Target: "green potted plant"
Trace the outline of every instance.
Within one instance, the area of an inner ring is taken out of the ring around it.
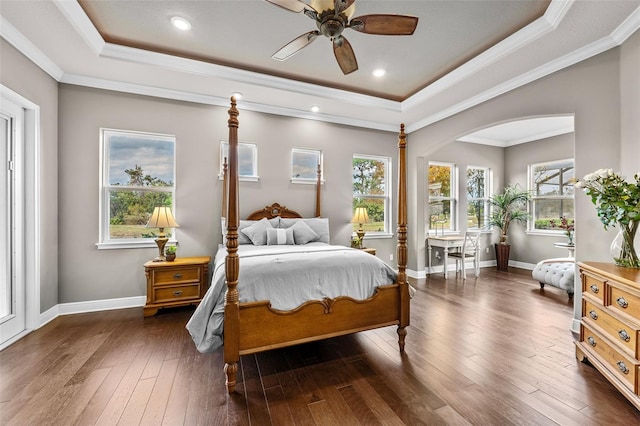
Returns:
[[[527,212],[527,203],[530,199],[530,192],[521,188],[517,185],[509,185],[504,188],[502,193],[496,194],[489,198],[489,202],[492,207],[491,214],[489,220],[489,225],[498,227],[500,230],[500,237],[499,242],[494,245],[496,253],[497,270],[507,270],[510,250],[510,244],[507,243],[507,236],[510,225],[514,222],[526,223],[529,216]]]
[[[176,246],[168,246],[167,248],[166,246],[165,255],[166,261],[168,261],[170,262],[175,260],[176,256]]]

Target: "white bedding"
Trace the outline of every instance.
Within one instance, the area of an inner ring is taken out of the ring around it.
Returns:
[[[269,300],[273,309],[286,311],[293,309],[310,300],[348,296],[358,300],[363,300],[372,296],[378,286],[394,283],[397,275],[393,269],[378,258],[363,251],[346,247],[315,242],[303,245],[258,246],[244,245],[239,246],[240,268],[238,288],[241,302]],[[225,264],[226,248],[221,245],[215,257],[211,286],[186,326],[200,352],[212,352],[223,344],[224,297],[226,289],[224,269]]]

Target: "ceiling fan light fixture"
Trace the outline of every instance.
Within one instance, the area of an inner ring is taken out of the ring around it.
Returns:
[[[383,76],[386,74],[386,70],[382,68],[378,68],[373,70],[372,74],[374,77],[378,77],[378,78]]]
[[[189,21],[184,18],[177,16],[175,16],[171,18],[171,22],[173,26],[183,31],[187,31],[187,30],[191,29],[191,25]]]

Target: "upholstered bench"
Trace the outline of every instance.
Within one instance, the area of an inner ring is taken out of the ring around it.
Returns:
[[[539,281],[541,289],[547,284],[561,289],[567,291],[569,299],[573,299],[574,291],[575,258],[556,258],[544,260],[538,263],[532,272],[533,279]]]

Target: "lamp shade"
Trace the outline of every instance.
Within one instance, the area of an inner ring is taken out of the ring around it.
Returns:
[[[369,222],[369,219],[368,214],[366,208],[362,207],[357,207],[359,208],[356,208],[355,212],[351,221],[351,223],[365,223]]]
[[[146,227],[151,228],[174,228],[179,227],[179,225],[174,218],[170,207],[162,206],[158,206],[160,207],[155,207],[153,213],[146,226]]]

